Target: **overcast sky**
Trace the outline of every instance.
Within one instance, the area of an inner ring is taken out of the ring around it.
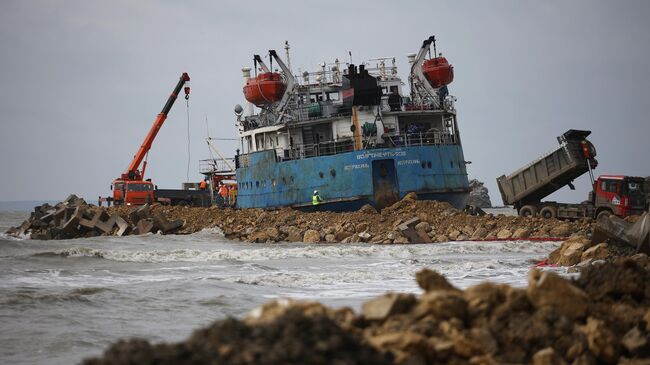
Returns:
[[[236,138],[233,105],[243,103],[241,67],[252,66],[252,55],[274,49],[281,51],[285,39],[292,45],[292,68],[314,70],[321,61],[346,60],[351,49],[355,62],[374,57],[396,56],[403,80],[407,77],[407,53],[416,53],[424,39],[435,33],[439,48],[455,67],[455,80],[449,87],[457,102],[461,135],[470,176],[485,181],[495,204],[502,203],[494,180],[558,145],[555,138],[569,128],[590,129],[600,163],[596,173],[650,175],[650,1],[372,1],[365,5],[344,1],[269,1],[255,7],[252,2],[191,1],[5,1],[0,2],[0,169],[0,200],[59,200],[74,192],[90,199],[110,194],[109,183],[125,169],[182,72],[188,72],[192,79],[190,180],[199,180],[198,160],[210,157],[205,141],[207,115],[211,137]],[[150,152],[147,174],[161,187],[177,188],[186,180],[187,150],[187,120],[184,100],[178,99]],[[575,181],[577,192],[564,189],[550,198],[565,201],[583,201],[589,189],[587,177]],[[237,143],[224,141],[218,147],[224,154],[233,155]]]

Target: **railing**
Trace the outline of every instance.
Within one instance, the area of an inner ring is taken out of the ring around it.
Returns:
[[[290,115],[293,122],[300,122],[311,121],[326,118],[332,118],[352,115],[351,106],[345,104],[341,101],[336,101],[328,100],[304,104],[291,105],[285,114]],[[455,112],[455,103],[456,97],[449,95],[443,100],[442,107],[438,107],[431,104],[421,103],[406,102],[400,105],[398,109],[394,109],[388,104],[387,100],[382,100],[381,108],[384,112],[395,111],[443,111]],[[245,117],[242,124],[245,131],[261,127],[259,115]]]
[[[448,132],[433,130],[425,132],[398,134],[393,133],[382,135],[383,142],[377,142],[377,139],[373,138],[362,137],[363,150],[382,148],[394,148],[420,146],[435,145],[452,145],[457,144],[457,137],[453,134]],[[315,157],[335,155],[350,152],[354,150],[354,142],[352,138],[335,141],[329,141],[313,144],[301,144],[289,149],[275,148],[277,161],[282,161],[295,160]],[[249,166],[250,154],[241,154],[236,157],[238,161],[238,167],[245,167]]]
[[[202,174],[206,174],[224,172],[230,172],[234,171],[235,167],[235,158],[228,158],[224,160],[218,159],[207,159],[199,161],[199,172]]]

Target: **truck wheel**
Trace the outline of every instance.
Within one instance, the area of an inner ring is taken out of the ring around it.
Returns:
[[[537,212],[537,207],[532,205],[526,205],[522,207],[521,207],[519,211],[519,215],[523,217],[536,216]]]
[[[597,214],[596,219],[599,220],[603,217],[607,217],[611,215],[612,213],[612,212],[606,209],[601,211]]]
[[[551,206],[544,206],[540,211],[540,216],[547,219],[556,218],[557,216],[557,210],[555,207]]]

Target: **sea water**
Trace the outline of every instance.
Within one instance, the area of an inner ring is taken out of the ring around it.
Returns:
[[[251,244],[227,240],[217,228],[188,235],[149,235],[122,237],[101,237],[55,241],[38,241],[0,236],[0,364],[78,364],[84,357],[100,355],[110,343],[122,338],[141,337],[155,342],[183,340],[195,329],[227,316],[241,317],[257,306],[275,298],[288,298],[319,301],[334,307],[349,306],[358,310],[364,300],[388,291],[421,293],[413,277],[418,270],[429,268],[441,272],[455,285],[462,288],[487,280],[524,287],[533,260],[542,258],[559,244],[551,242],[459,242],[439,244],[401,245],[283,243],[279,244]],[[28,217],[25,211],[0,211],[0,232]]]

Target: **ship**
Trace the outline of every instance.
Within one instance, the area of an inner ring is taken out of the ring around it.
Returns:
[[[376,58],[357,64],[335,60],[331,63],[322,62],[314,72],[293,73],[290,64],[289,44],[285,42],[285,61],[273,50],[269,50],[268,57],[253,56],[253,68],[243,68],[245,106],[235,105],[236,123],[239,130],[239,148],[234,160],[238,193],[236,204],[237,208],[269,208],[290,207],[303,210],[312,209],[312,196],[316,190],[323,200],[318,209],[337,211],[357,210],[368,203],[378,209],[392,205],[411,192],[415,192],[419,199],[445,201],[458,208],[464,207],[470,191],[455,107],[456,98],[447,90],[454,77],[453,66],[436,50],[436,40],[433,35],[424,41],[418,52],[407,56],[410,69],[406,83],[399,77],[395,57]],[[408,94],[404,89],[408,82]]]

